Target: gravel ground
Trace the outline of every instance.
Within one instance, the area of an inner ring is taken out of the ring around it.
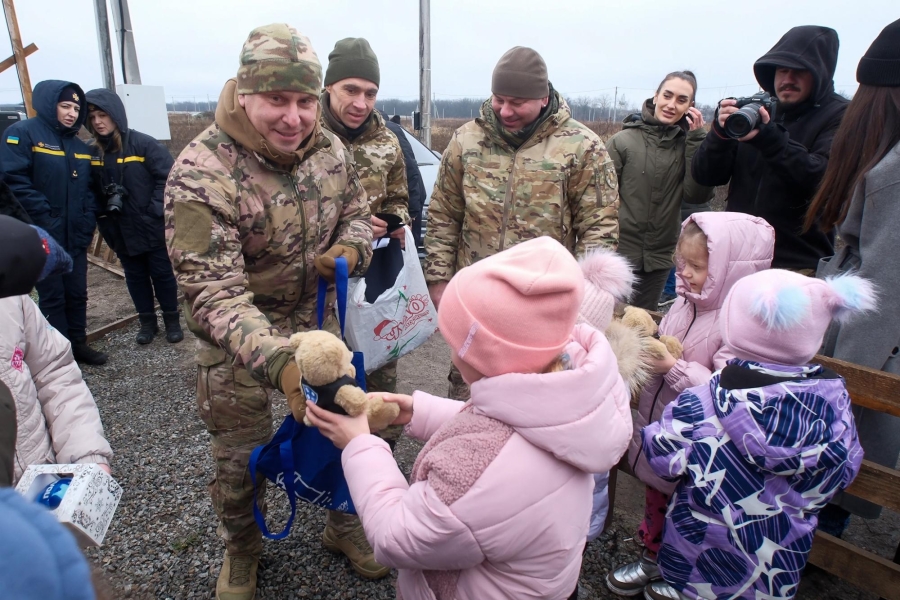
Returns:
[[[102,548],[86,551],[113,588],[111,597],[172,599],[211,598],[224,551],[214,532],[215,517],[205,487],[212,474],[208,436],[194,408],[195,372],[192,335],[174,346],[159,336],[148,346],[137,346],[133,341],[138,325],[108,335],[97,347],[111,353],[106,367],[84,367],[85,378],[98,403],[108,437],[116,454],[113,461],[114,474],[125,492]],[[257,597],[261,600],[289,598],[326,599],[394,599],[394,576],[374,583],[360,578],[351,570],[346,560],[325,551],[320,541],[325,512],[300,503],[291,535],[283,541],[266,541]],[[635,479],[620,475],[613,527],[587,547],[581,581],[584,598],[615,599],[605,588],[604,579],[610,568],[634,559],[638,550],[630,538],[639,521],[644,491]],[[421,389],[438,394],[446,391],[447,348],[438,335],[399,363],[400,392]],[[855,521],[847,538],[885,556],[892,556],[900,530],[898,515],[886,512],[887,516],[871,524]],[[806,576],[798,600],[875,600],[825,573],[816,571]],[[287,503],[282,492],[270,490],[270,529],[280,528],[287,518]],[[407,475],[421,445],[405,438],[399,444],[395,455]],[[273,402],[277,424],[287,411],[280,397]]]

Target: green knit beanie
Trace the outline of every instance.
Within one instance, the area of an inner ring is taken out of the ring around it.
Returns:
[[[321,90],[322,71],[320,62],[308,38],[286,24],[273,24],[256,28],[251,32],[243,46],[240,58],[240,65],[237,76],[237,94],[253,94],[278,91],[302,92],[318,96]]]
[[[328,56],[329,61],[323,85],[327,86],[347,78],[360,78],[371,82],[378,86],[380,85],[380,71],[377,58],[368,41],[363,38],[346,38],[337,42],[334,49]]]

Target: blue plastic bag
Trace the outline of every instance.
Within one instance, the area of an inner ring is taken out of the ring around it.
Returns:
[[[282,539],[288,535],[295,516],[297,498],[328,509],[352,514],[356,512],[343,471],[340,450],[317,429],[296,421],[289,413],[271,441],[254,449],[249,460],[250,477],[254,483],[254,517],[263,535],[271,539]],[[256,476],[258,472],[273,482],[287,493],[291,508],[291,514],[283,530],[275,535],[269,532],[256,500]],[[343,339],[347,300],[348,272],[346,260],[340,257],[336,262],[336,287],[339,322]],[[364,361],[362,353],[354,352],[352,361],[356,371],[356,381],[362,389],[366,390]],[[318,291],[317,308],[318,325],[321,330],[323,322],[327,282],[320,278]]]

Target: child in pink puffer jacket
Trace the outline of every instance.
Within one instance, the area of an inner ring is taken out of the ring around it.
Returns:
[[[398,598],[472,600],[562,600],[575,597],[591,509],[592,473],[603,473],[616,464],[627,446],[632,427],[628,391],[616,367],[616,359],[604,335],[588,325],[575,325],[585,288],[581,269],[570,253],[557,241],[544,237],[527,241],[460,270],[448,284],[437,311],[440,330],[451,349],[453,361],[471,388],[471,401],[464,403],[417,392],[412,396],[382,394],[402,407],[396,424],[407,424],[407,434],[427,442],[414,464],[409,484],[399,469],[387,443],[370,434],[365,416],[354,418],[328,413],[307,402],[307,417],[343,451],[342,462],[353,500],[378,562],[398,569]]]
[[[659,334],[676,337],[683,345],[683,356],[677,360],[669,354],[655,364],[656,375],[643,388],[627,458],[634,474],[646,484],[645,514],[636,538],[645,548],[639,561],[620,567],[607,576],[607,585],[611,591],[624,596],[640,596],[651,581],[661,579],[655,558],[660,547],[668,499],[675,486],[654,475],[641,451],[641,430],[647,425],[658,420],[666,406],[686,389],[707,383],[713,372],[722,368],[733,355],[726,347],[719,330],[719,314],[728,291],[740,278],[770,268],[774,250],[774,230],[765,220],[742,213],[720,212],[701,212],[690,216],[683,224],[676,249],[677,299],[659,325]]]

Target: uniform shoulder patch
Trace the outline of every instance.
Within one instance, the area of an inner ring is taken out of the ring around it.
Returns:
[[[14,145],[19,144],[19,138],[14,136],[8,136],[6,140],[8,144],[12,144]]]
[[[604,173],[604,177],[608,186],[614,189],[618,189],[618,180],[614,162],[611,160],[607,160],[602,166]]]
[[[210,245],[212,230],[212,212],[209,206],[198,202],[174,202],[174,234],[172,242],[174,249],[190,252],[206,253]]]

